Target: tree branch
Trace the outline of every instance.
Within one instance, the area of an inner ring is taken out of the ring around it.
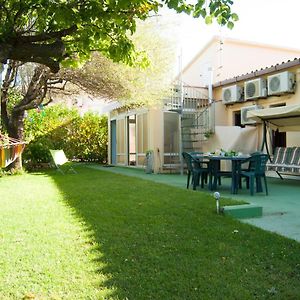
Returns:
[[[69,28],[54,32],[44,33],[36,35],[28,36],[22,36],[18,37],[18,39],[20,42],[21,43],[30,43],[43,42],[55,39],[59,39],[68,35],[70,35],[77,31],[77,27],[78,26],[74,25],[70,27]]]
[[[45,103],[43,105],[44,107],[47,106],[52,102],[53,102],[53,99],[52,98],[48,98],[50,99]]]
[[[26,110],[37,107],[40,103],[41,104],[47,93],[47,81],[49,77],[50,72],[44,67],[40,66],[35,69],[35,70],[34,74],[31,79],[30,83],[27,89],[27,92],[20,103],[14,107],[13,111],[18,112]]]
[[[9,125],[9,117],[7,108],[8,94],[9,87],[14,80],[15,69],[15,65],[14,62],[10,62],[8,65],[5,76],[5,78],[4,78],[1,90],[1,118],[3,126],[7,129]]]
[[[15,47],[7,47],[7,44],[3,43],[4,44],[0,43],[0,61],[3,56],[9,59],[18,61],[33,62],[42,64],[50,68],[53,73],[57,73],[60,70],[59,61],[63,56],[65,51],[64,43],[60,40],[58,40],[51,44],[50,44],[18,43],[13,46]],[[5,45],[6,50],[1,51]]]

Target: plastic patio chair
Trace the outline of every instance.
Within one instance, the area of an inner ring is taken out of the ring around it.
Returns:
[[[188,174],[187,181],[187,189],[189,188],[190,180],[190,178],[192,178],[193,190],[196,190],[196,186],[199,185],[200,180],[201,178],[201,188],[205,187],[204,186],[204,181],[207,181],[208,172],[208,168],[207,167],[203,167],[203,162],[199,161],[195,158],[189,153],[183,151],[182,155],[187,165]]]
[[[248,170],[241,170],[239,174],[240,177],[245,177],[246,179],[247,188],[250,188],[250,194],[253,195],[254,193],[254,185],[256,181],[256,192],[260,192],[262,188],[261,181],[262,177],[264,180],[266,195],[268,195],[268,190],[266,177],[265,172],[266,168],[266,164],[269,158],[270,157],[266,154],[255,154],[251,156],[251,157],[241,163],[249,163],[249,165]]]
[[[255,160],[253,159],[248,159],[242,163],[243,165],[244,163],[245,167],[240,169],[240,171],[246,172],[249,171],[253,170],[253,169],[255,166]],[[263,154],[263,153],[259,151],[255,151],[250,154],[250,157],[257,155],[259,155]],[[242,188],[242,184],[241,179],[242,178],[240,175],[239,180],[239,188]]]
[[[67,158],[63,150],[49,150],[51,154],[54,164],[57,170],[58,171],[63,174],[65,174],[65,173],[62,168],[64,167],[66,168],[66,172],[72,172],[76,174],[77,172],[73,169],[72,164]]]

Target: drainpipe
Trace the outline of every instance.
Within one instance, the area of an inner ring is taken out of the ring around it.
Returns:
[[[212,67],[209,67],[208,70],[210,72],[210,76],[208,86],[208,98],[209,104],[211,104],[213,99],[212,82],[213,84],[213,71]]]
[[[208,70],[210,73],[209,81],[208,86],[208,94],[209,112],[209,129],[213,132],[215,132],[215,106],[213,102],[213,68],[209,66]]]

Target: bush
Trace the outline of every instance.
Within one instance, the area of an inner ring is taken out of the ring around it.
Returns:
[[[46,137],[39,137],[34,140],[27,145],[22,156],[25,166],[29,162],[32,164],[44,163],[52,161],[51,160],[51,156],[49,150],[54,148],[53,142],[52,141],[49,137],[45,136]]]
[[[61,135],[65,133],[63,129],[66,124],[70,123],[75,119],[80,117],[78,111],[74,109],[69,109],[62,105],[54,105],[40,110],[38,109],[29,111],[24,126],[24,132],[26,141],[30,142],[38,137],[49,135],[51,132],[63,130],[57,134],[57,136]],[[58,138],[61,139],[61,137]]]
[[[68,141],[66,144],[66,151],[71,157],[75,157],[80,160],[85,161],[95,161],[106,162],[107,152],[107,137],[108,133],[107,128],[107,117],[100,117],[92,113],[86,113],[82,118],[78,118],[73,121],[70,127],[71,131],[68,136]]]
[[[25,122],[25,137],[28,144],[24,151],[23,158],[25,166],[29,164],[36,164],[49,162],[52,160],[48,149],[63,149],[69,158],[84,161],[96,161],[102,163],[106,162],[107,158],[107,137],[108,133],[106,116],[100,116],[93,113],[86,113],[82,118],[76,110],[67,108],[61,105],[55,105],[40,111],[30,111]]]

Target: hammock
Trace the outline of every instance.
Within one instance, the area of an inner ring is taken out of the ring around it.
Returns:
[[[4,168],[6,167],[15,161],[21,155],[23,151],[25,146],[25,142],[12,138],[8,137],[4,135],[0,134],[0,168]]]

